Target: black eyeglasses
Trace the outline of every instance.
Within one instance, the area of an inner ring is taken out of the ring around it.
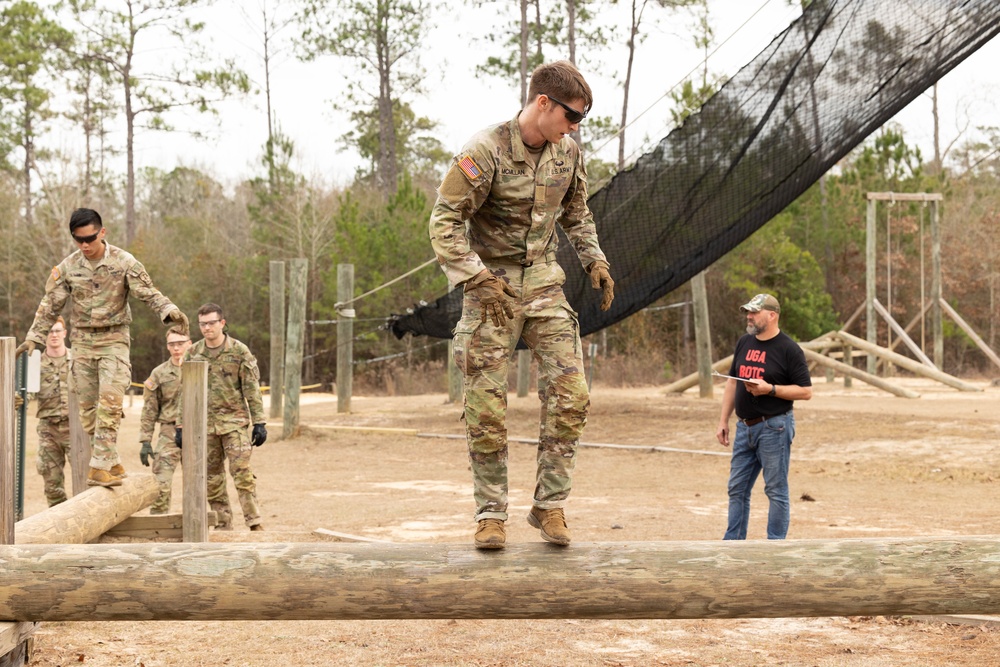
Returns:
[[[562,107],[565,111],[565,116],[568,121],[575,124],[583,121],[587,116],[587,112],[581,112],[574,109],[563,102],[551,96],[546,94],[549,99]]]
[[[199,328],[206,328],[211,327],[221,322],[221,319],[217,319],[215,320],[203,321],[199,321],[198,324]]]
[[[78,236],[74,234],[71,234],[75,242],[79,244],[87,244],[92,243],[97,240],[100,234],[100,229],[98,232],[88,236]]]

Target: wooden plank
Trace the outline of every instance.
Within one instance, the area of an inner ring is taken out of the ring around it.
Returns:
[[[915,201],[919,202],[934,201],[943,201],[943,194],[939,193],[913,193],[891,192],[869,192],[865,195],[868,200],[893,201]]]
[[[185,519],[182,530],[184,542],[206,542],[208,534],[207,511],[207,381],[208,363],[203,361],[185,361],[181,367],[183,412],[182,483],[183,493],[182,508]]]
[[[91,436],[84,429],[81,422],[78,398],[75,391],[68,391],[69,403],[68,408],[69,412],[70,444],[69,460],[71,472],[71,481],[72,495],[80,494],[88,489],[87,480],[90,465],[91,453]]]
[[[15,502],[16,474],[16,423],[14,407],[14,396],[16,384],[16,372],[15,351],[17,344],[13,337],[0,337],[0,487],[3,491],[0,495],[0,543],[9,544],[14,543],[15,527]]]
[[[543,542],[510,545],[503,551],[479,551],[470,544],[347,544],[333,543],[21,545],[0,547],[0,617],[21,621],[253,620],[526,619],[592,618],[621,619],[767,618],[874,615],[1000,614],[1000,561],[997,557],[1000,535],[823,540],[674,541],[623,543],[575,543],[564,550]],[[114,604],[108,604],[108,590],[114,590]]]
[[[183,538],[184,514],[166,514],[164,515],[134,516],[129,517],[108,531],[103,534],[108,537],[144,537],[150,539],[162,538],[175,539]],[[217,520],[217,514],[213,511],[207,511],[206,525],[213,526]]]
[[[0,661],[6,658],[12,653],[16,656],[16,652],[24,642],[32,637],[40,624],[35,622],[6,622],[0,624]],[[7,665],[24,664],[23,662],[17,663],[16,660],[8,660]],[[1,661],[0,665],[5,664]]]
[[[281,261],[270,261],[270,353],[269,376],[270,395],[269,402],[269,417],[273,420],[281,418],[283,413],[283,401],[285,341],[285,263]]]

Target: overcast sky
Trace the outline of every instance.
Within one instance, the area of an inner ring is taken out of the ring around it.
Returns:
[[[437,135],[449,151],[457,151],[476,130],[511,117],[516,110],[518,91],[501,80],[476,78],[475,67],[497,51],[484,39],[488,30],[504,28],[494,6],[477,9],[454,0],[449,11],[439,10],[432,16],[433,29],[422,56],[428,95],[409,100],[417,113],[440,122]],[[340,147],[337,138],[349,129],[345,115],[333,111],[332,102],[342,95],[350,65],[329,57],[301,64],[287,45],[297,28],[292,24],[279,35],[286,46],[272,70],[273,106],[280,125],[296,141],[296,168],[304,174],[342,185],[350,183],[360,157]],[[198,126],[215,138],[198,140],[183,134],[143,133],[136,142],[136,166],[169,169],[179,165],[203,169],[229,185],[260,172],[258,159],[268,131],[262,93],[248,100],[228,102],[221,107],[223,123],[217,128],[197,119],[173,118],[179,127]],[[669,90],[700,65],[703,56],[690,35],[696,20],[689,12],[665,13],[650,7],[645,22],[651,32],[637,51],[629,109],[636,124],[629,129],[627,151],[634,159],[671,129]],[[800,13],[785,0],[710,0],[710,17],[718,49],[709,62],[711,72],[731,76],[758,53]],[[1000,48],[994,40],[941,81],[942,143],[950,142],[962,126],[1000,125],[994,98],[997,91]],[[260,48],[248,20],[257,21],[258,0],[221,0],[203,15],[214,48],[221,54],[233,54],[256,81],[263,83],[263,67],[255,52]],[[595,57],[602,65],[580,65],[596,93],[593,115],[621,117],[621,84],[626,62],[623,32],[629,3],[623,1],[603,19],[608,26],[620,25],[617,43]],[[898,116],[911,143],[917,143],[928,160],[932,154],[930,97],[923,95]],[[616,159],[617,141],[600,152],[606,160]],[[662,18],[654,24],[654,12]]]

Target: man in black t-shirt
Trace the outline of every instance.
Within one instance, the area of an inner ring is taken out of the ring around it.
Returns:
[[[721,416],[716,436],[721,445],[729,447],[729,420],[735,408],[737,419],[728,487],[729,500],[728,525],[724,539],[746,539],[749,520],[751,490],[759,474],[763,472],[766,494],[770,501],[767,529],[767,539],[785,539],[790,521],[788,478],[790,450],[795,430],[795,423],[792,409],[794,400],[809,400],[812,396],[811,380],[803,352],[797,343],[779,330],[780,305],[774,296],[759,293],[740,309],[747,317],[747,332],[737,343],[722,401]]]

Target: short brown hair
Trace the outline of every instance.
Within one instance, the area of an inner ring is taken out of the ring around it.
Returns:
[[[180,325],[174,325],[169,328],[165,334],[165,338],[169,339],[169,334],[178,335],[189,339],[189,336]]]
[[[588,113],[593,103],[593,95],[591,89],[581,73],[571,62],[564,60],[543,64],[536,68],[532,74],[528,92],[528,102],[532,101],[542,94],[553,96],[565,103],[579,99],[584,101],[583,113]]]
[[[197,314],[199,316],[205,315],[213,313],[218,313],[220,319],[224,319],[222,307],[214,303],[209,302],[203,305],[198,309]]]

